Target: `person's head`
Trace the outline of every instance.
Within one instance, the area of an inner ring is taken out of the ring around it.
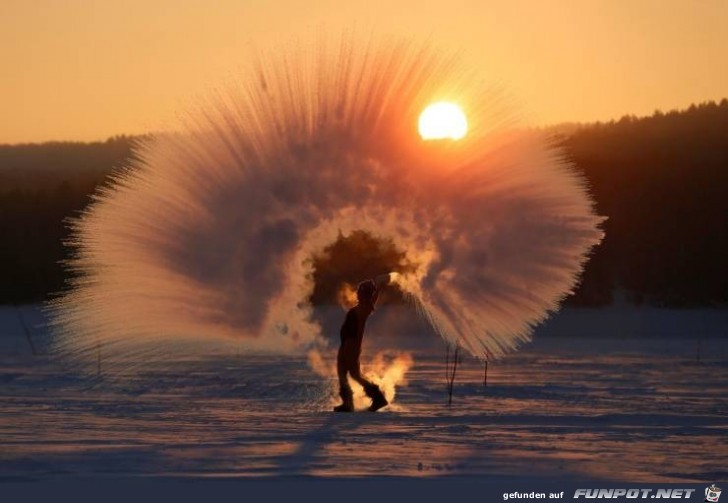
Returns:
[[[371,280],[367,280],[360,283],[357,288],[357,292],[356,292],[359,303],[368,304],[372,304],[375,299],[377,288],[375,283]]]

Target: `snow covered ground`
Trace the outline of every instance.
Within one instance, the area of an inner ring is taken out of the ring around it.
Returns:
[[[414,363],[392,406],[377,413],[331,414],[334,382],[315,375],[304,359],[230,355],[183,361],[119,382],[79,377],[43,353],[45,337],[40,314],[30,306],[21,310],[40,354],[34,357],[14,308],[0,308],[0,480],[48,480],[71,476],[98,478],[150,476],[228,477],[301,475],[319,477],[397,476],[428,477],[444,475],[492,480],[527,476],[535,479],[574,478],[652,482],[714,482],[728,479],[728,317],[725,311],[585,310],[563,312],[536,333],[535,342],[489,367],[487,388],[483,386],[483,366],[466,358],[457,372],[452,407],[447,406],[443,347],[436,345],[412,351]]]

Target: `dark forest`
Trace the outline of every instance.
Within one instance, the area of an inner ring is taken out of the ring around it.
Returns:
[[[609,217],[604,226],[606,239],[594,252],[575,293],[565,303],[572,306],[602,306],[612,303],[615,292],[621,291],[632,303],[668,307],[722,306],[728,301],[728,263],[725,258],[728,247],[728,99],[719,103],[711,102],[668,113],[656,112],[650,117],[627,116],[616,122],[577,125],[553,129],[556,139],[588,180],[599,214]],[[51,142],[42,144],[0,145],[0,304],[35,302],[49,299],[62,290],[70,276],[62,264],[73,250],[62,243],[69,237],[68,219],[78,215],[91,200],[93,192],[109,180],[109,174],[129,161],[135,137],[121,136],[94,143]]]

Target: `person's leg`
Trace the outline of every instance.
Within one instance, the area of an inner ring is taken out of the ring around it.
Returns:
[[[347,363],[346,352],[343,346],[341,346],[337,355],[337,373],[338,375],[340,392],[339,393],[343,403],[333,409],[336,411],[354,411],[353,398],[353,392],[348,382],[347,375],[348,367]]]
[[[352,366],[349,370],[349,372],[353,380],[362,386],[365,390],[370,389],[377,387],[377,386],[365,378],[361,375],[360,366],[357,364]]]
[[[352,378],[363,387],[367,396],[372,399],[372,404],[369,410],[376,410],[389,404],[378,386],[364,378],[361,374],[358,358],[349,370],[349,372]]]

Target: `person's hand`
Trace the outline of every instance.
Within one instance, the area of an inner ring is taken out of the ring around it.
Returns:
[[[387,285],[392,282],[391,281],[391,277],[393,273],[388,273],[377,276],[376,278],[372,279],[377,287],[378,288]]]

